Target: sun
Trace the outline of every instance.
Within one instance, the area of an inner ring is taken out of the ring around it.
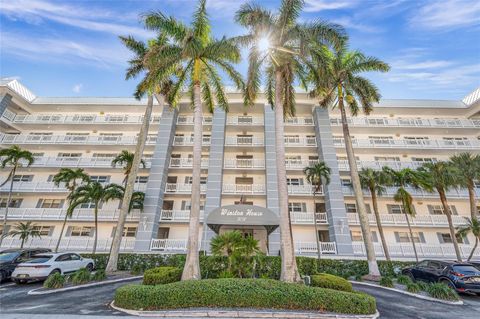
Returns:
[[[267,52],[270,48],[270,42],[268,38],[269,37],[263,37],[259,39],[257,43],[258,50],[262,52]]]

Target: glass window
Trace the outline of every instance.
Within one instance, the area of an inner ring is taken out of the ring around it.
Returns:
[[[93,233],[93,227],[87,226],[72,226],[70,236],[75,237],[90,237]]]
[[[404,214],[404,211],[403,206],[395,204],[391,204],[393,205],[388,205],[389,209],[389,213],[392,214]]]
[[[304,184],[303,179],[304,178],[287,178],[287,185],[299,186]]]
[[[91,181],[95,181],[101,183],[107,183],[109,181],[110,177],[111,176],[90,176]]]
[[[357,213],[356,204],[354,203],[345,203],[346,212],[349,213]]]
[[[43,236],[48,236],[50,235],[50,231],[53,230],[53,226],[39,226],[35,225],[37,226],[33,226],[33,229],[38,231],[40,236],[45,237]]]
[[[63,200],[61,199],[39,199],[39,208],[61,208],[63,205]]]
[[[12,198],[10,201],[9,207],[14,208],[18,208],[20,207],[23,200],[22,198]],[[0,208],[4,208],[7,206],[8,198],[0,198]]]
[[[80,208],[85,209],[91,209],[95,208],[95,203],[93,202],[87,202],[89,203],[84,203],[80,204]],[[102,205],[98,205],[100,206]],[[98,207],[100,208],[102,207]]]
[[[296,202],[289,202],[288,206],[289,212],[305,212],[306,210],[306,203]]]
[[[13,181],[16,182],[29,182],[33,180],[33,175],[16,175],[13,177]]]
[[[135,183],[147,183],[148,181],[148,176],[137,176],[136,179]]]
[[[411,242],[409,232],[395,232],[396,241],[400,243],[406,243]],[[413,238],[416,244],[417,243],[424,243],[424,237],[422,232],[413,232]]]

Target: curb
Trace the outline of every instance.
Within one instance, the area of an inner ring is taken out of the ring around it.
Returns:
[[[254,318],[282,318],[287,319],[291,318],[314,319],[375,319],[379,318],[378,309],[375,314],[369,315],[355,315],[326,313],[300,312],[265,311],[259,310],[260,311],[250,310],[224,310],[220,309],[216,310],[212,309],[184,310],[147,311],[140,311],[121,308],[114,305],[114,301],[112,301],[109,306],[116,310],[130,315],[142,317],[179,318]]]
[[[412,293],[394,288],[386,287],[370,283],[361,282],[355,281],[350,281],[351,283],[356,284],[368,286],[385,289],[388,290],[407,295],[420,299],[436,302],[449,305],[458,305],[456,306],[464,305],[464,303],[462,300],[456,301],[451,301],[443,300],[431,297]]]
[[[75,290],[85,288],[99,286],[108,284],[121,282],[139,279],[143,277],[144,276],[136,276],[132,277],[124,278],[117,279],[91,283],[80,285],[62,288],[42,291],[39,291],[44,287],[33,289],[27,292],[27,295],[43,295],[56,293]]]

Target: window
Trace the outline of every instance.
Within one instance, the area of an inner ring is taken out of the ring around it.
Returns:
[[[92,157],[96,158],[99,159],[97,158],[111,159],[115,157],[116,155],[117,154],[107,153],[93,153]]]
[[[105,176],[101,175],[97,176],[94,175],[90,176],[90,180],[96,182],[102,183],[106,183],[109,182],[110,178],[110,176]]]
[[[64,200],[62,199],[39,199],[37,204],[37,208],[62,208],[63,206]]]
[[[404,139],[407,145],[429,145],[428,137],[404,137]]]
[[[192,176],[186,176],[184,182],[185,180],[185,184],[192,184],[193,178]],[[205,176],[201,176],[200,180],[200,184],[206,184],[207,182],[207,177]]]
[[[70,226],[70,236],[75,237],[88,237],[93,236],[94,231],[93,228],[94,227],[86,226]]]
[[[387,124],[387,120],[382,118],[369,118],[371,119],[367,119],[368,123],[374,125],[383,125]]]
[[[349,213],[357,213],[356,204],[354,203],[346,203],[345,206],[346,212]]]
[[[427,206],[430,214],[433,215],[444,215],[443,205],[429,205]],[[449,209],[452,215],[456,215],[458,214],[456,209],[455,206],[451,205],[449,205]]]
[[[123,122],[125,117],[127,116],[121,115],[107,115],[106,117],[106,121],[111,122]]]
[[[410,240],[410,236],[409,232],[394,232],[396,240],[396,242],[401,243],[407,243],[411,242]],[[415,243],[425,243],[425,239],[423,233],[424,232],[413,232],[413,238]]]
[[[95,203],[93,202],[87,202],[89,203],[84,203],[80,204],[80,208],[85,209],[91,209],[95,208]],[[99,210],[102,206],[102,203],[99,204]]]
[[[297,164],[301,164],[302,159],[300,155],[288,155],[285,157],[286,163]]]
[[[135,237],[136,235],[137,227],[131,226],[125,226],[122,235],[122,237]],[[112,237],[114,236],[116,229],[116,227],[113,227],[112,233],[111,236]]]
[[[10,201],[9,207],[12,208],[18,208],[20,207],[23,200],[23,198],[12,198]],[[6,208],[8,200],[8,198],[0,198],[0,208]]]
[[[471,145],[466,137],[444,137],[443,139],[446,143],[446,145],[453,145],[462,146]]]
[[[148,181],[148,176],[137,176],[135,182],[136,183],[147,183]]]
[[[82,153],[58,153],[58,157],[63,158],[77,158],[81,157]]]
[[[291,144],[300,143],[300,137],[297,135],[285,135],[284,137],[285,143]]]
[[[96,115],[76,115],[73,117],[73,121],[82,122],[92,122],[94,120],[95,116]]]
[[[31,182],[33,179],[33,175],[16,175],[13,177],[13,181],[16,182]]]
[[[394,204],[387,204],[387,209],[389,214],[404,214],[404,209],[402,205]]]
[[[303,178],[287,178],[287,185],[297,186],[304,185],[304,183]]]
[[[385,145],[391,144],[391,142],[393,139],[393,137],[389,136],[370,136],[368,137],[374,144],[378,144],[382,145],[387,144]]]
[[[289,212],[306,212],[306,203],[296,202],[289,202],[288,206]]]
[[[46,236],[51,236],[52,231],[53,233],[54,226],[33,226],[33,229],[39,232],[39,235],[43,237]]]
[[[376,156],[375,158],[374,156],[375,161],[390,162],[400,162],[400,158],[398,157],[386,157],[384,156],[380,157]]]
[[[350,231],[351,237],[353,242],[354,241],[363,241],[363,236],[361,231]],[[378,242],[378,240],[377,233],[374,231],[371,232],[372,237],[372,241],[374,242]]]
[[[416,157],[412,157],[412,161],[416,162],[425,163],[433,163],[437,161],[437,159],[436,158],[432,158]]]
[[[190,211],[191,209],[191,202],[189,201],[182,201],[181,204],[181,210],[186,210]],[[201,201],[200,204],[200,210],[202,211],[204,210],[205,202],[206,201]]]
[[[341,182],[342,186],[351,187],[352,187],[352,183],[350,179],[341,179]]]
[[[439,241],[441,244],[446,243],[453,243],[450,233],[437,233],[437,234]],[[460,236],[456,235],[457,242],[461,244],[468,244],[468,239]]]
[[[157,238],[160,239],[168,239],[169,233],[169,228],[167,227],[159,227],[158,229]]]
[[[88,137],[89,133],[67,133],[65,139],[67,141],[81,142],[86,140]]]

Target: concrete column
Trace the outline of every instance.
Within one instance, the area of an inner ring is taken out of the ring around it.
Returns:
[[[313,114],[315,126],[319,159],[325,162],[331,170],[330,183],[324,190],[325,194],[325,202],[329,231],[330,241],[336,242],[337,251],[339,255],[353,255],[353,248],[348,223],[347,213],[346,213],[338,166],[337,155],[333,143],[333,139],[328,110],[320,107],[315,107]]]
[[[270,105],[264,105],[264,115],[265,157],[266,183],[266,199],[267,207],[279,216],[279,204],[278,189],[276,157],[275,142],[275,120],[274,111]],[[269,249],[269,255],[279,255],[280,249],[280,232],[278,227],[275,231],[270,234],[268,243]]]
[[[147,187],[145,192],[144,211],[140,216],[137,232],[134,251],[149,251],[151,240],[157,237],[160,215],[163,203],[164,195],[168,174],[169,164],[175,131],[178,112],[176,109],[172,110],[167,106],[165,106],[160,120],[154,153],[152,159]]]
[[[216,108],[213,115],[212,122],[211,139],[209,157],[208,173],[206,195],[206,199],[204,213],[204,221],[205,221],[209,213],[213,210],[221,206],[223,174],[224,156],[225,133],[226,119],[226,115],[225,111],[219,108]],[[210,252],[210,241],[216,234],[204,223],[201,249]]]

